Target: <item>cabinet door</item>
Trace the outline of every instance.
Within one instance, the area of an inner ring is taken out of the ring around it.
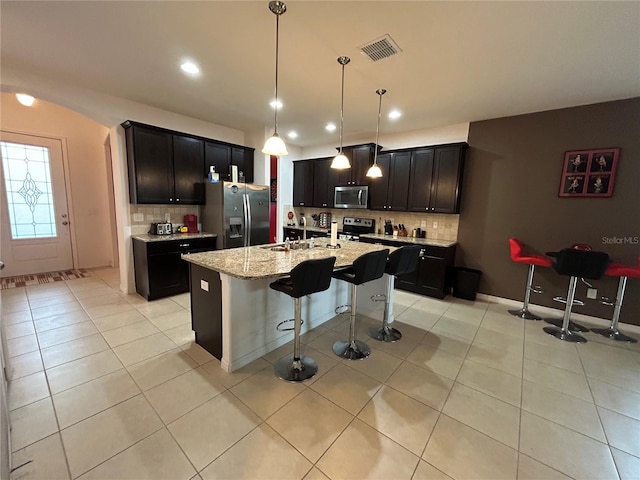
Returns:
[[[434,149],[420,149],[412,152],[411,163],[411,169],[409,187],[408,205],[407,210],[417,212],[425,212],[430,211],[431,188],[433,177]]]
[[[333,206],[333,187],[329,188],[330,164],[332,159],[314,159],[313,176],[313,206],[321,208]]]
[[[411,152],[400,152],[392,154],[389,179],[387,198],[387,209],[395,211],[407,211],[408,187],[410,178],[411,162]]]
[[[254,161],[253,154],[254,150],[245,148],[233,147],[231,150],[231,165],[236,165],[238,168],[238,176],[242,172],[247,183],[253,183],[254,177],[254,167],[253,165]]]
[[[378,156],[377,162],[382,172],[383,176],[380,178],[374,178],[370,179],[369,195],[370,209],[375,210],[386,210],[388,205],[388,192],[391,169],[390,170],[391,155],[389,152]]]
[[[149,255],[148,260],[148,269],[150,293],[149,299],[156,299],[189,291],[189,273],[188,263],[181,259],[181,253],[177,252],[164,254]]]
[[[343,147],[343,153],[348,157],[351,164],[351,168],[344,171],[345,178],[340,177],[342,181],[346,180],[346,183],[341,183],[344,185],[369,185],[369,180],[366,176],[366,172],[373,162],[373,144],[351,147]]]
[[[459,145],[455,145],[457,146],[437,148],[435,152],[433,185],[431,193],[430,211],[437,213],[459,213],[460,187],[461,187],[464,147]]]
[[[294,206],[311,206],[313,203],[313,162],[309,160],[299,161],[293,162],[294,168],[293,202]]]
[[[427,295],[439,298],[444,298],[447,292],[445,292],[446,278],[446,271],[447,263],[444,258],[425,255],[420,258],[417,274],[417,285],[419,289]]]
[[[219,144],[211,142],[205,142],[205,170],[204,174],[206,178],[211,166],[215,166],[215,170],[219,175],[221,181],[226,181],[230,179],[229,173],[229,167],[231,163],[231,148],[227,145]]]
[[[203,186],[204,180],[202,173],[204,169],[204,141],[190,137],[173,135],[173,152],[175,197],[173,199],[175,203],[186,204],[204,204],[204,190]]]
[[[127,149],[127,156],[130,176],[129,181],[131,202],[141,204],[168,204],[173,196],[173,186],[172,136],[164,132],[139,126],[134,126],[126,129]]]

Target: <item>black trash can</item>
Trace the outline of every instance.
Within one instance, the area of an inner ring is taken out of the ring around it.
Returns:
[[[474,301],[476,297],[480,279],[482,272],[475,269],[460,267],[456,267],[455,270],[453,286],[453,296],[463,299]]]

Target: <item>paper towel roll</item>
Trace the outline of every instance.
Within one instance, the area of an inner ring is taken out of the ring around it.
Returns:
[[[231,181],[235,183],[239,182],[238,181],[238,167],[235,165],[230,165],[231,175]]]
[[[330,245],[335,247],[337,244],[337,221],[332,221],[331,228],[331,236]]]

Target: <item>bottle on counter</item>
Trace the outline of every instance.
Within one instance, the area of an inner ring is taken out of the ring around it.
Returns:
[[[220,182],[219,181],[219,173],[215,172],[215,166],[211,165],[209,170],[208,177],[207,177],[209,182],[214,183]]]
[[[309,241],[309,249],[313,249],[315,246],[315,238],[313,237],[311,237]]]
[[[287,252],[290,250],[290,241],[288,237],[286,237],[284,245],[284,251]]]

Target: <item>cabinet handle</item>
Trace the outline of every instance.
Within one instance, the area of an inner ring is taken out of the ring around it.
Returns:
[[[173,202],[173,198],[170,197],[169,200],[171,202]]]
[[[185,243],[183,244],[179,244],[180,247],[189,247],[190,244],[189,243]]]
[[[179,202],[181,200],[178,198],[176,198],[176,202]]]
[[[304,202],[300,202],[299,204],[300,206],[304,206],[306,204]]]

